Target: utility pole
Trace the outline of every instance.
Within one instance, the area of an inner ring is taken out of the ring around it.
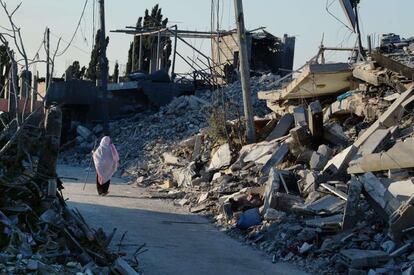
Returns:
[[[108,61],[106,55],[106,44],[105,21],[105,13],[104,0],[99,0],[100,8],[100,45],[101,49],[100,54],[101,81],[102,100],[102,104],[103,124],[105,134],[109,136],[109,126],[108,122],[109,118],[108,109],[107,95],[108,75]]]
[[[359,20],[358,5],[360,1],[361,0],[354,0],[353,3],[355,13],[356,21],[356,27],[358,39],[358,43],[359,53],[364,60],[366,58],[366,54],[364,49],[362,45],[362,39],[361,34]]]
[[[160,70],[160,53],[161,37],[161,33],[159,30],[157,37],[157,57],[156,66],[156,70]]]
[[[50,30],[47,26],[46,33],[46,53],[47,57],[46,68],[46,91],[48,90],[50,82]]]
[[[244,110],[246,122],[246,128],[247,142],[250,144],[255,143],[256,139],[253,114],[252,111],[251,95],[250,78],[250,68],[249,64],[246,34],[244,18],[243,7],[242,0],[234,0],[235,12],[239,45],[240,49],[240,67],[242,90],[243,94]]]
[[[177,51],[177,41],[178,31],[178,27],[179,26],[175,25],[174,40],[174,48],[172,64],[171,75],[171,77],[174,81],[175,77],[175,67]]]
[[[139,63],[138,68],[141,72],[143,69],[143,37],[142,35],[138,38],[140,39],[139,42]]]

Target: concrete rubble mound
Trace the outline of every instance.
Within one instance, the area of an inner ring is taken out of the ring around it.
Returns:
[[[273,256],[274,261],[286,261],[296,263],[312,273],[325,274],[414,274],[414,146],[414,70],[412,66],[412,40],[404,40],[404,45],[389,43],[372,53],[366,61],[353,64],[308,64],[299,76],[283,86],[278,76],[268,75],[253,77],[252,84],[257,143],[246,144],[240,116],[242,105],[240,83],[236,82],[210,95],[206,93],[180,97],[158,111],[143,113],[112,123],[113,135],[122,159],[123,174],[139,185],[147,187],[147,198],[169,199],[195,213],[206,214],[229,234],[263,250]],[[228,103],[225,119],[220,122],[211,121],[221,94]],[[72,153],[80,147],[76,147],[65,153],[66,161],[73,162],[74,158],[85,159],[85,152]],[[77,140],[89,136],[82,127],[78,132]],[[221,125],[225,134],[217,138],[217,123]]]
[[[1,119],[6,127],[2,131],[2,138],[0,145],[4,148],[7,135],[15,135],[20,142],[8,142],[8,150],[3,150],[0,160],[1,165],[0,182],[0,274],[137,274],[128,263],[123,260],[117,253],[113,253],[109,247],[116,230],[107,235],[102,228],[94,229],[90,227],[77,209],[68,206],[63,196],[64,187],[56,172],[56,164],[58,153],[60,136],[62,114],[59,108],[54,106],[47,110],[44,129],[37,127],[38,121],[28,119],[19,132],[12,120],[5,113],[1,113]],[[27,153],[27,159],[21,152]]]

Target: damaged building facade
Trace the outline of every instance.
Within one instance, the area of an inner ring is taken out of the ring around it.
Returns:
[[[284,76],[290,73],[293,69],[295,45],[295,38],[285,34],[283,38],[279,38],[264,30],[258,31],[251,31],[247,33],[248,49],[248,53],[250,65],[250,69],[254,72],[259,73],[271,73]],[[240,57],[239,56],[240,51],[236,33],[232,33],[212,39],[212,61],[219,66],[214,71],[219,74],[224,74],[224,79],[228,82],[234,80],[234,70],[239,68]]]

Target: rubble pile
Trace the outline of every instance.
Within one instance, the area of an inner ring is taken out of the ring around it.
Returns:
[[[44,131],[50,134],[52,129],[57,129],[60,133],[59,122],[59,112],[52,108],[46,116],[45,130],[27,122],[21,126],[20,133],[9,117],[2,114],[2,121],[6,126],[2,133],[3,139],[10,135],[17,136],[16,142],[8,142],[4,140],[0,143],[3,149],[0,161],[1,165],[0,188],[0,274],[137,274],[131,266],[108,248],[116,231],[108,235],[101,229],[96,230],[89,227],[79,211],[68,207],[62,194],[63,186],[61,180],[56,177],[55,157],[51,155],[52,147],[44,151],[44,147],[51,140],[57,139],[45,137]],[[4,144],[11,144],[8,150],[4,149]],[[45,158],[50,166],[45,166]],[[127,269],[131,273],[124,273]]]
[[[414,68],[414,37],[408,38],[409,39],[402,38],[398,35],[390,33],[392,34],[387,34],[382,36],[381,43],[381,47],[382,51],[386,53],[390,57],[395,60],[409,67]]]
[[[191,136],[208,126],[213,106],[220,105],[223,99],[228,107],[227,119],[236,119],[243,111],[241,93],[241,83],[237,81],[216,92],[204,91],[199,92],[195,95],[177,97],[168,105],[160,108],[157,112],[146,111],[127,118],[111,122],[110,125],[112,137],[121,157],[121,166],[131,178],[138,178],[143,174],[151,174],[156,178],[154,170],[158,168],[163,153],[174,147],[178,141]],[[99,125],[87,127],[78,123],[73,123],[72,130],[76,134],[74,140],[70,141],[64,148],[59,160],[64,163],[89,165],[90,153],[97,141],[97,137],[101,136],[103,132],[103,126]],[[263,101],[258,100],[257,93],[263,89],[270,89],[278,87],[278,75],[267,74],[263,76],[253,77],[251,81],[255,87],[252,91],[252,102],[255,115],[262,116],[268,112]]]
[[[414,274],[414,183],[412,179],[414,164],[414,81],[372,61],[357,63],[344,73],[342,64],[337,66],[319,64],[315,75],[329,68],[327,82],[321,90],[315,90],[310,98],[303,98],[301,94],[307,81],[293,81],[286,89],[264,92],[270,106],[289,104],[288,108],[256,120],[256,131],[258,143],[246,145],[241,148],[232,139],[219,143],[215,142],[204,129],[170,148],[156,147],[162,155],[156,169],[149,174],[139,173],[137,183],[154,183],[148,188],[147,197],[172,199],[178,204],[189,208],[191,212],[209,214],[216,223],[227,229],[228,233],[272,254],[275,261],[291,261],[314,273],[333,274],[343,273],[356,274]],[[329,80],[347,74],[348,92]]]

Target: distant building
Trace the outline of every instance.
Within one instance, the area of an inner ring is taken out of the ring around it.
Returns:
[[[260,72],[270,72],[283,76],[291,72],[293,69],[295,46],[295,37],[291,37],[285,34],[283,38],[279,38],[263,30],[259,32],[252,32],[248,33],[248,52],[251,71]],[[237,34],[233,33],[225,36],[220,37],[217,44],[217,38],[213,38],[212,45],[212,59],[215,65],[216,65],[215,70],[216,75],[225,75],[223,82],[230,82],[233,77],[232,74],[239,65],[239,47],[237,39]]]

